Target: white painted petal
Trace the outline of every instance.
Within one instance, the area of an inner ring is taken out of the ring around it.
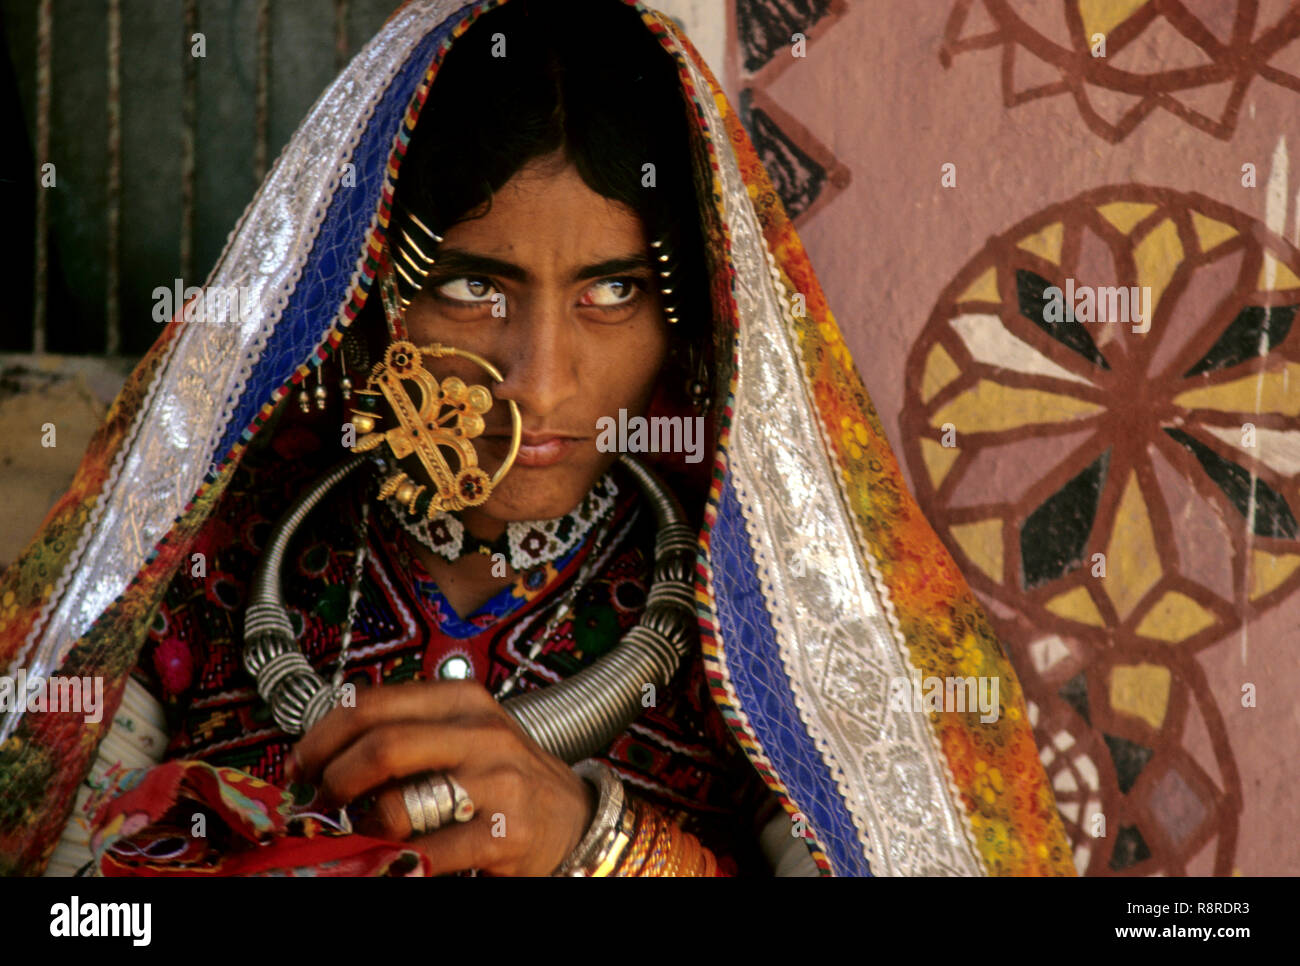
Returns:
[[[960,336],[973,357],[980,362],[1017,371],[1043,375],[1091,385],[1090,381],[1053,362],[1035,348],[1008,331],[996,315],[981,313],[968,313],[952,319],[950,323]]]

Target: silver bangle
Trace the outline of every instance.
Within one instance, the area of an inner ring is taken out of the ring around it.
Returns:
[[[552,875],[578,877],[607,875],[630,840],[630,833],[627,829],[628,808],[622,783],[612,769],[601,763],[588,759],[573,766],[573,771],[597,789],[599,798],[593,819],[585,834],[570,854]]]

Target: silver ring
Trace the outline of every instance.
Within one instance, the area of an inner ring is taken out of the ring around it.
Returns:
[[[443,776],[433,772],[410,779],[401,786],[404,806],[414,835],[431,833],[452,820],[454,810],[453,793]]]
[[[421,791],[421,800],[424,810],[425,824],[428,832],[433,832],[449,821],[449,793],[439,775],[430,774],[423,777],[419,784]]]
[[[452,775],[431,772],[416,777],[406,782],[401,786],[404,804],[412,830],[412,834],[419,835],[430,833],[454,820],[461,823],[470,821],[475,813],[475,806],[466,789]]]
[[[422,798],[419,788],[419,782],[407,782],[402,787],[403,802],[412,828],[412,833],[417,835],[424,834],[426,828]]]
[[[448,773],[445,777],[452,791],[453,799],[453,818],[458,822],[462,823],[470,821],[475,813],[475,806],[466,789],[452,776]]]
[[[428,782],[432,790],[438,809],[438,827],[448,824],[453,820],[455,808],[454,792],[445,774],[433,774],[428,777]]]

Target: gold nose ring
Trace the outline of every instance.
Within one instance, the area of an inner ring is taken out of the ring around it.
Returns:
[[[464,358],[485,370],[494,382],[501,383],[504,377],[489,361],[474,353],[437,342],[422,347],[402,338],[389,344],[382,361],[375,365],[364,389],[357,392],[360,409],[352,409],[358,437],[353,451],[366,452],[386,443],[397,462],[414,455],[433,484],[433,491],[413,479],[399,467],[380,484],[379,499],[393,497],[413,515],[431,518],[440,511],[449,512],[483,504],[514,464],[521,444],[522,420],[515,400],[507,400],[512,422],[511,444],[505,459],[491,477],[480,467],[472,441],[486,429],[484,417],[496,401],[487,385],[467,383],[456,375],[440,380],[424,367],[423,356]],[[398,424],[385,430],[379,430],[379,399],[386,401]]]

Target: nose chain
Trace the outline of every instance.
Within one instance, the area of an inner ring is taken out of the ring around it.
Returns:
[[[348,606],[342,633],[340,653],[331,683],[332,692],[338,693],[343,683],[345,668],[348,658],[359,599],[362,579],[368,548],[367,530],[370,508],[369,500],[363,499],[356,531],[357,541],[357,549],[354,559]]]

